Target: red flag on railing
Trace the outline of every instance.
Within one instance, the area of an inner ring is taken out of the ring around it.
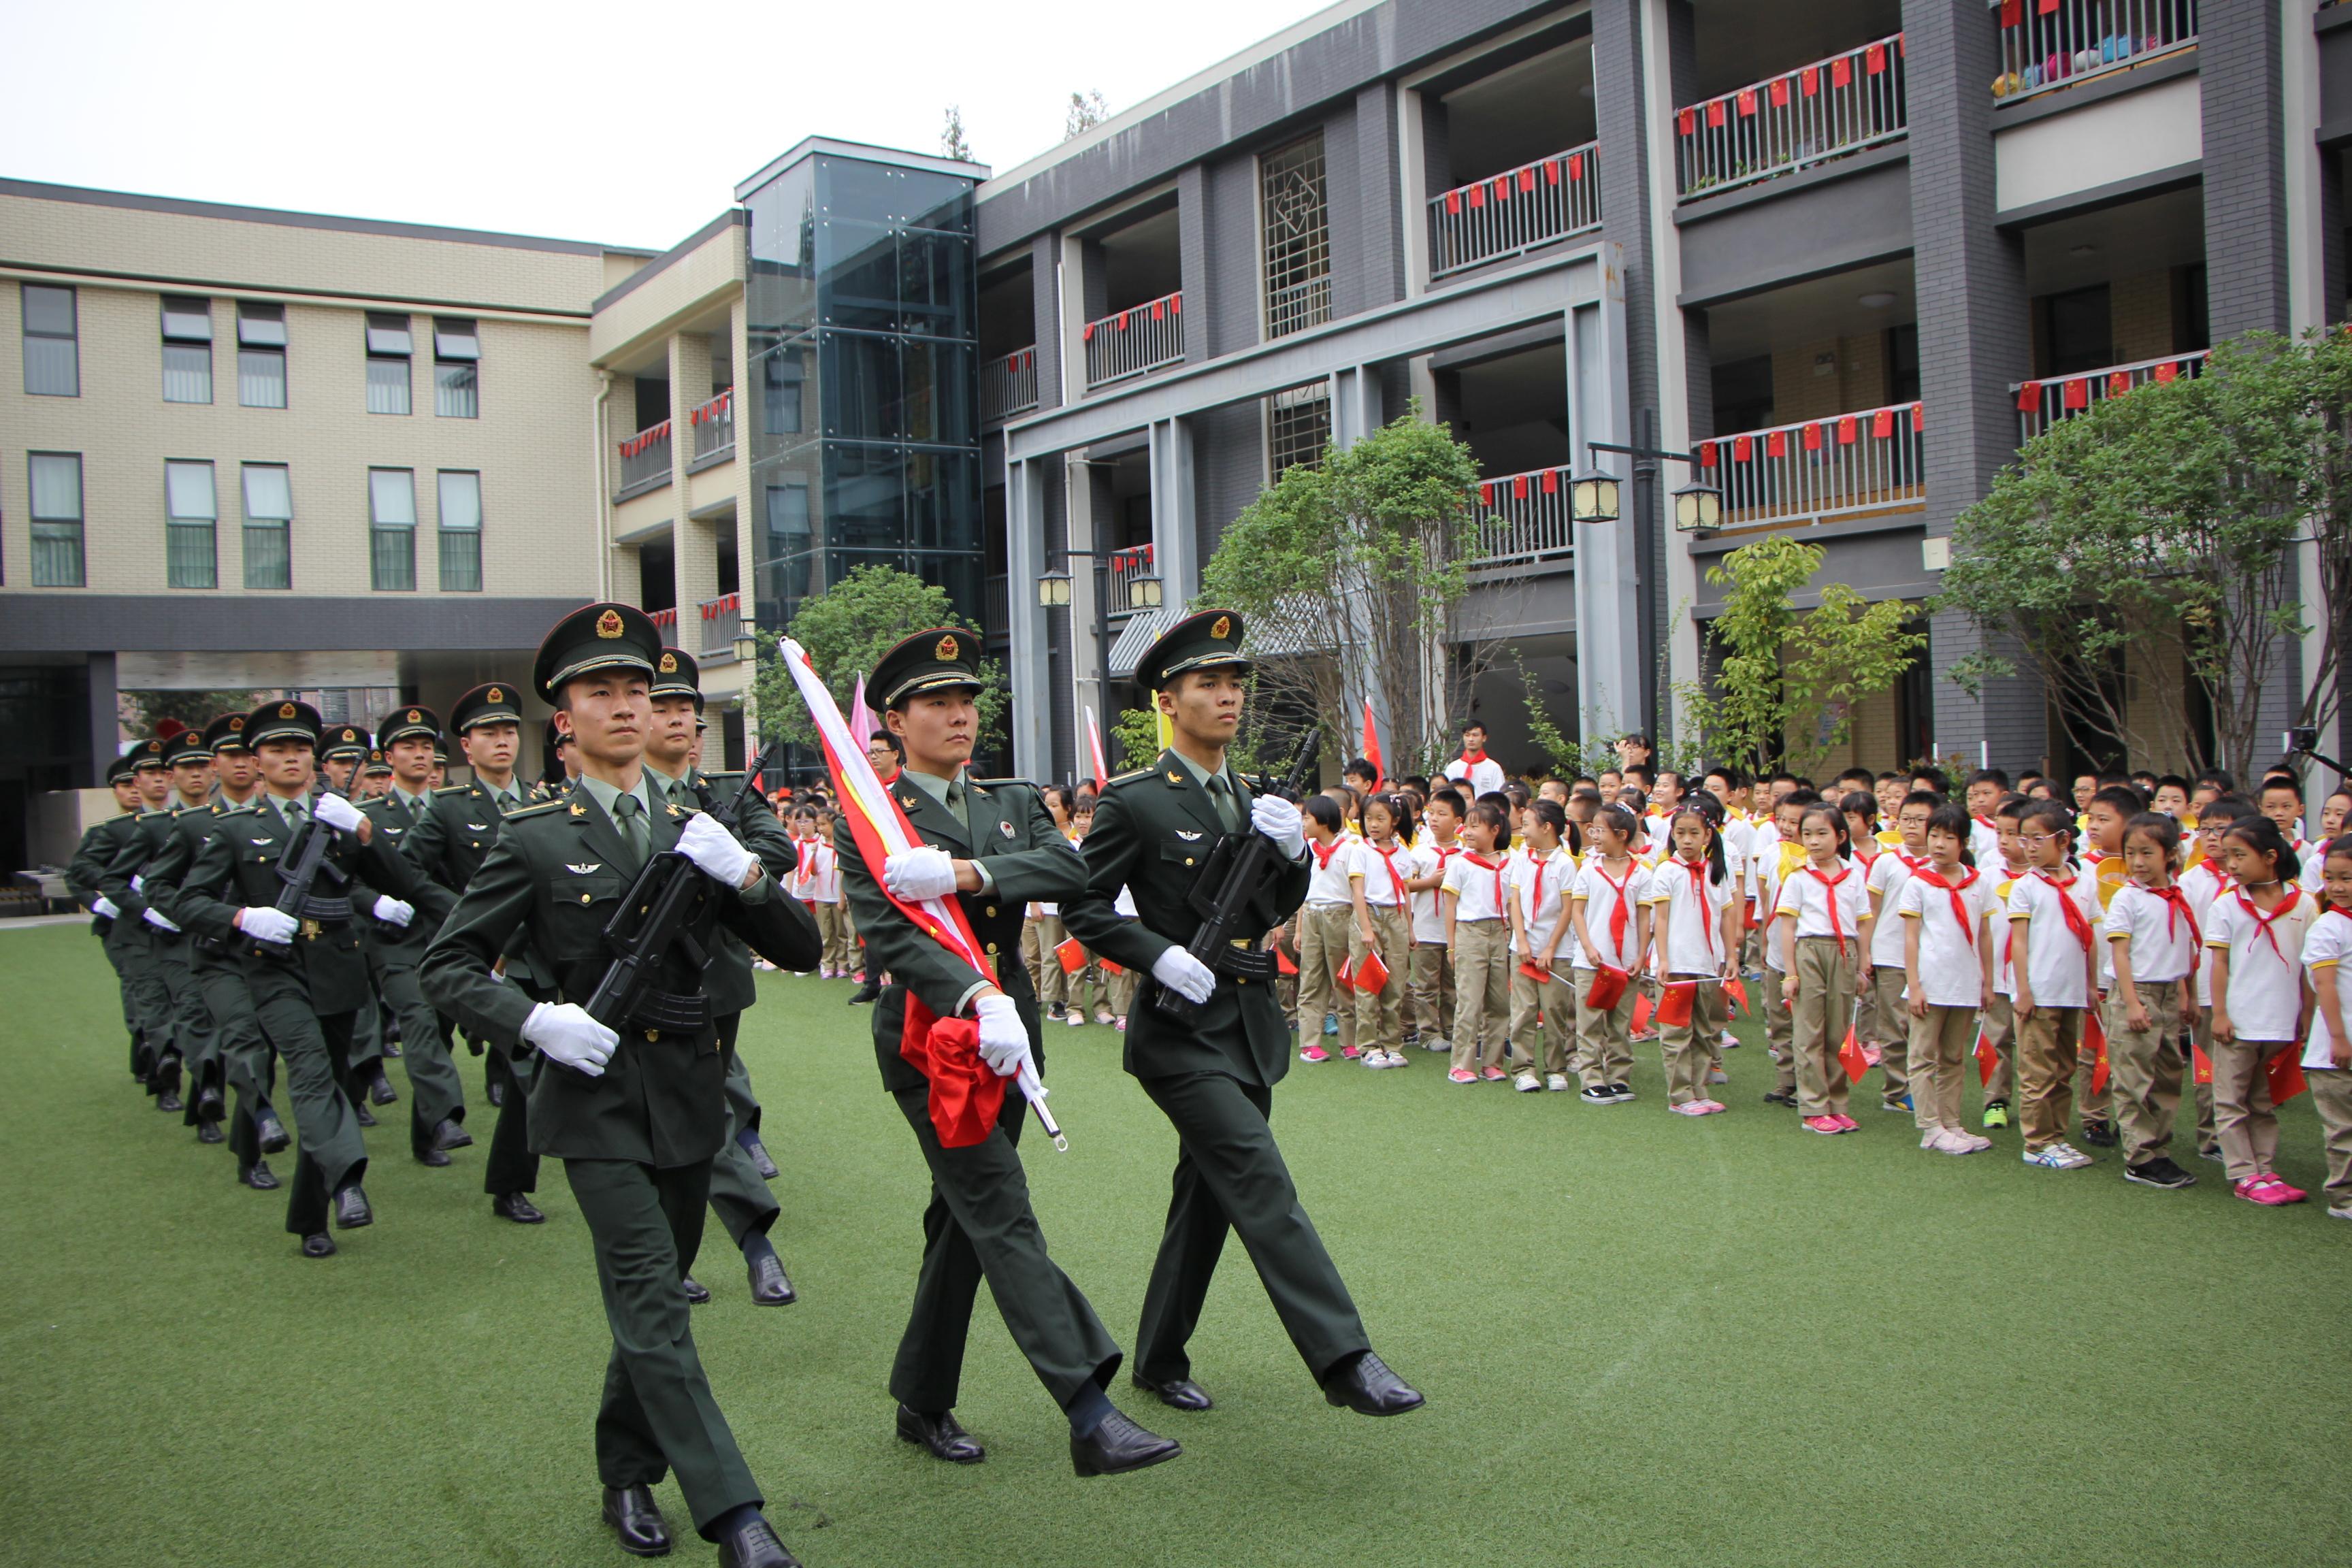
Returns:
[[[1581,180],[1583,173],[1583,153],[1571,153],[1568,160],[1569,177],[1572,180]]]
[[[1724,102],[1720,98],[1709,101],[1706,106],[1706,124],[1711,129],[1721,129],[1726,124],[1726,113]]]
[[[1090,342],[1095,331],[1095,323],[1089,322],[1084,325],[1082,329],[1082,341]]]
[[[1786,107],[1790,100],[1790,79],[1783,77],[1773,80],[1769,86],[1769,94],[1770,105],[1776,109]]]
[[[1757,112],[1757,100],[1755,92],[1752,89],[1742,89],[1738,95],[1738,103],[1739,113],[1744,117],[1751,117]]]
[[[1770,458],[1783,458],[1787,455],[1786,430],[1773,430],[1768,434],[1766,440],[1767,456]]]
[[[1167,297],[1171,313],[1181,314],[1182,296],[1181,290]]]
[[[2173,362],[2167,362],[2155,366],[2152,378],[2158,383],[2168,384],[2177,379],[2178,367]]]
[[[1513,182],[1509,176],[1497,177],[1494,182],[1495,198],[1498,203],[1509,201],[1512,192]]]
[[[1513,476],[1513,499],[1517,500],[1525,500],[1528,496],[1527,476],[1523,474]]]
[[[2021,0],[2001,0],[2000,25],[2004,29],[2014,28],[2022,25],[2022,8]]]
[[[2063,407],[2070,409],[2086,409],[2089,401],[2088,384],[2086,379],[2078,377],[2069,379],[2064,383],[2062,400]]]
[[[2017,395],[2017,410],[2021,413],[2032,413],[2038,410],[2041,402],[2042,382],[2030,380],[2020,384]]]
[[[1894,416],[1892,409],[1881,409],[1874,413],[1872,432],[1874,438],[1885,439],[1893,435]]]
[[[1485,183],[1481,182],[1467,188],[1467,204],[1473,208],[1484,207],[1485,202]]]
[[[1818,452],[1822,446],[1822,426],[1817,423],[1809,423],[1802,429],[1802,445],[1805,450]]]
[[[1680,135],[1688,136],[1694,134],[1696,127],[1696,117],[1693,110],[1687,107],[1677,110],[1677,128]]]
[[[1752,459],[1752,441],[1749,436],[1743,434],[1734,437],[1733,447],[1733,458],[1735,462],[1745,463]]]
[[[1801,73],[1801,90],[1804,96],[1809,97],[1817,95],[1819,88],[1819,68],[1815,66],[1807,66]]]
[[[1518,170],[1517,177],[1520,192],[1532,192],[1535,187],[1535,172],[1532,166]]]
[[[1540,485],[1542,493],[1549,495],[1557,493],[1559,488],[1559,469],[1553,468],[1542,471]]]
[[[1555,158],[1546,160],[1543,165],[1548,184],[1556,186],[1561,183],[1561,173],[1560,161]]]
[[[1852,83],[1852,57],[1842,56],[1832,61],[1832,84],[1833,88],[1846,88]]]
[[[1447,214],[1458,216],[1462,209],[1462,197],[1460,190],[1450,190],[1445,195],[1444,201]]]
[[[1699,465],[1703,468],[1714,468],[1717,464],[1717,443],[1711,440],[1700,442],[1698,449]]]
[[[1160,321],[1164,320],[1165,312],[1165,300],[1154,300],[1151,306],[1151,313],[1153,321]]]
[[[1924,431],[1924,402],[1915,402],[1911,408],[1911,427],[1914,433],[1920,433]]]
[[[1129,312],[1125,310],[1120,310],[1117,318],[1118,329],[1122,331],[1127,330],[1129,323]]]
[[[1884,44],[1872,44],[1865,53],[1865,68],[1868,75],[1883,74],[1886,64],[1886,52]]]
[[[2047,16],[2055,13],[2060,7],[2061,0],[2039,0],[2037,15]]]
[[[1480,489],[1482,504],[1490,507],[1494,504],[1494,494],[1492,482],[1482,482]]]
[[[1852,415],[1842,416],[1838,422],[1838,438],[1841,445],[1853,445],[1857,437],[1857,421],[1855,416]]]
[[[2110,374],[2107,389],[2109,396],[2120,396],[2127,394],[2131,387],[2130,374],[2124,371],[2116,371]]]

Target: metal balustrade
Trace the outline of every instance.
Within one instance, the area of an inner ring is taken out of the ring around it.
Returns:
[[[2168,383],[2202,374],[2208,351],[2201,351],[2085,372],[2078,375],[2024,381],[2011,385],[2019,415],[2019,440],[2021,447],[2059,421],[2147,383]]]
[[[1864,410],[1722,437],[1697,444],[1697,478],[1722,491],[1722,526],[1727,529],[1822,520],[1843,514],[1915,508],[1925,504],[1924,408],[1918,402]]]
[[[672,427],[670,420],[665,420],[640,431],[617,444],[620,469],[617,497],[625,497],[670,482],[672,461]]]
[[[1155,546],[1149,542],[1113,552],[1108,559],[1108,613],[1115,618],[1133,614],[1129,598],[1129,585],[1135,579],[1150,574],[1154,570]]]
[[[701,655],[706,658],[722,654],[732,655],[735,637],[740,622],[740,593],[730,593],[700,602],[698,607],[701,625]]]
[[[1906,134],[1904,40],[1898,33],[1678,110],[1675,121],[1679,193],[1686,200],[1795,171],[1823,160],[1895,140]]]
[[[2198,38],[2198,0],[2000,0],[1998,9],[2001,70],[1990,88],[1996,99],[2022,97],[2139,64],[2156,56],[2195,45]]]
[[[731,450],[735,443],[735,427],[730,387],[689,411],[689,421],[694,432],[694,456],[698,460]]]
[[[1573,552],[1573,524],[1570,511],[1570,468],[1564,465],[1481,480],[1478,498],[1484,512],[1472,565],[1481,568],[1565,557]]]
[[[1009,636],[1010,616],[1009,576],[1003,574],[987,575],[983,586],[984,629],[987,638],[992,641],[1005,640]]]
[[[667,635],[673,632],[677,624],[678,613],[675,606],[647,611],[648,618],[656,627]]]
[[[1035,347],[1032,345],[984,363],[982,369],[982,406],[984,419],[998,421],[1035,408],[1039,402]]]
[[[1597,142],[1588,142],[1442,193],[1428,201],[1431,279],[1505,258],[1599,226],[1601,221]]]
[[[1182,361],[1184,356],[1181,317],[1182,295],[1181,290],[1087,322],[1082,330],[1087,384],[1089,390]]]

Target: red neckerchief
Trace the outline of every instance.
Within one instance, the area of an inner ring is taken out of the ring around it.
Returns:
[[[2004,942],[2001,961],[2004,967],[2013,969],[2013,953],[2017,922],[2011,920],[2009,924]],[[2031,873],[2031,868],[2012,874],[2011,879],[2012,885]],[[2008,869],[2004,863],[2003,870]]]
[[[2087,920],[2071,896],[2071,889],[2079,881],[2079,877],[2069,877],[2062,881],[2048,875],[2046,871],[2037,868],[2032,873],[2060,892],[2061,911],[2067,928],[2078,942],[2086,954],[2094,949],[2094,939]]]
[[[1502,914],[1506,907],[1504,889],[1504,864],[1486,859],[1480,853],[1464,851],[1467,863],[1493,872],[1495,880],[1495,903],[1498,917]]]
[[[1384,848],[1367,841],[1369,847],[1381,856],[1396,897],[1398,908],[1407,907],[1409,901],[1403,883],[1393,865],[1392,857],[1402,847]]]
[[[1980,874],[1975,868],[1967,868],[1963,876],[1957,883],[1948,879],[1930,865],[1922,864],[1914,868],[1912,875],[1930,886],[1946,890],[1952,913],[1969,945],[1973,948],[1976,939],[1975,931],[1968,920],[1966,900],[1960,896],[1963,891],[1975,884]]]
[[[1708,953],[1712,956],[1716,950],[1715,922],[1707,905],[1706,891],[1711,868],[1706,860],[1691,861],[1677,856],[1674,861],[1688,872],[1692,887],[1692,895],[1700,911],[1702,930]]]
[[[1998,824],[1993,818],[1983,816],[1976,816],[1972,819],[1976,824],[1994,832],[1998,832]]]
[[[1486,761],[1487,753],[1481,750],[1475,752],[1465,751],[1460,758],[1466,771]]]
[[[2202,941],[2199,924],[2182,889],[2176,884],[2168,884],[2161,889],[2148,887],[2135,880],[2131,885],[2168,905],[2167,941],[2171,940],[2180,921],[2186,920],[2191,933],[2191,976],[2199,971]]]
[[[1308,846],[1315,855],[1318,869],[1328,869],[1331,858],[1345,844],[1345,839],[1334,838],[1328,848],[1310,840]]]
[[[1631,910],[1626,891],[1633,870],[1639,866],[1639,861],[1632,861],[1622,880],[1612,881],[1605,870],[1604,858],[1592,860],[1591,868],[1605,884],[1611,888],[1615,897],[1610,922],[1611,957],[1617,957],[1622,953],[1626,929],[1630,921]]]
[[[2265,917],[2242,889],[2236,895],[2239,905],[2256,923],[2258,934],[2268,941],[2283,963],[2288,962],[2277,939],[2273,928],[2276,921],[2289,913],[2300,901],[2301,889],[2288,882],[2284,897],[2272,913]]]
[[[1846,939],[1835,890],[1851,873],[1851,868],[1842,867],[1834,877],[1826,877],[1815,867],[1809,863],[1802,868],[1824,888],[1832,931],[1841,956],[1844,956]]]

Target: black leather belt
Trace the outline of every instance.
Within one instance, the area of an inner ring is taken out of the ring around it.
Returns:
[[[637,1027],[669,1032],[696,1033],[708,1026],[710,1020],[708,999],[703,994],[677,994],[647,989],[630,1016],[630,1023]]]

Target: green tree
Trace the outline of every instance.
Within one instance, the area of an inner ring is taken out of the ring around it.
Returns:
[[[805,600],[789,625],[789,634],[806,647],[814,668],[845,713],[857,677],[870,674],[883,653],[912,633],[930,627],[953,627],[979,634],[954,608],[945,590],[888,565],[858,567],[824,593]],[[772,643],[761,648],[753,690],[763,735],[814,746],[817,738],[803,704]],[[986,686],[979,697],[982,745],[999,738],[1008,705],[1004,671],[999,661],[986,660],[979,668]]]
[[[1767,771],[1780,757],[1797,773],[1811,773],[1850,739],[1854,702],[1892,688],[1925,644],[1924,634],[1906,628],[1915,610],[1901,600],[1870,603],[1848,584],[1825,584],[1816,610],[1800,613],[1793,597],[1819,572],[1826,553],[1820,548],[1780,534],[1730,552],[1707,571],[1708,582],[1727,587],[1724,608],[1711,630],[1721,662],[1713,685],[1684,683],[1677,695],[1706,753],[1754,772]]]
[[[1146,709],[1127,709],[1118,714],[1110,740],[1118,755],[1110,762],[1117,773],[1150,767],[1155,763],[1160,750],[1156,712]]]
[[[249,690],[198,690],[145,689],[121,691],[118,697],[118,711],[123,728],[134,736],[149,736],[167,719],[184,727],[200,730],[213,719],[226,713],[248,711],[260,700],[259,693]]]
[[[965,162],[974,161],[962,120],[960,103],[947,106],[940,149],[941,156]]]

